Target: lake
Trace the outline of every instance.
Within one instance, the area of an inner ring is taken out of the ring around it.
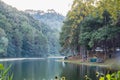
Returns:
[[[12,68],[11,69],[12,73],[14,73],[14,77],[13,80],[52,80],[56,77],[54,76],[65,77],[66,79],[67,80],[85,80],[84,78],[85,74],[87,74],[93,79],[91,80],[96,80],[95,76],[95,72],[97,71],[103,73],[105,73],[110,69],[104,68],[93,66],[78,65],[69,63],[60,62],[56,61],[60,59],[54,58],[49,58],[47,59],[25,59],[17,60],[1,61],[0,63],[3,63],[6,67],[11,64],[12,64]]]

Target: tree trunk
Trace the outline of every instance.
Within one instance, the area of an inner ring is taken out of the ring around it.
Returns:
[[[80,48],[80,52],[82,59],[83,61],[86,55],[86,50],[85,46],[81,46]]]

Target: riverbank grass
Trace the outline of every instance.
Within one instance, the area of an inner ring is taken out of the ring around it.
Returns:
[[[59,61],[75,64],[82,65],[93,66],[106,67],[117,69],[120,69],[120,64],[119,60],[115,59],[117,58],[111,58],[113,59],[108,59],[101,63],[94,62],[84,61],[80,60],[82,59],[72,60],[62,60],[64,59],[60,60]]]

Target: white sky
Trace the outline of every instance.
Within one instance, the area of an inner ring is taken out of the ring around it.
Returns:
[[[67,13],[69,9],[70,10],[73,0],[1,0],[4,2],[12,6],[17,8],[19,10],[33,9],[34,10],[42,10],[47,11],[49,9],[53,9],[57,12],[64,15],[64,17]]]

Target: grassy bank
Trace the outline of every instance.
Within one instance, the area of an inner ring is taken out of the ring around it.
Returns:
[[[75,64],[82,65],[94,66],[107,67],[115,69],[120,69],[120,61],[118,59],[114,58],[110,59],[108,59],[101,63],[94,62],[84,61],[84,62],[79,59],[75,60],[61,60],[59,61],[71,63]]]

